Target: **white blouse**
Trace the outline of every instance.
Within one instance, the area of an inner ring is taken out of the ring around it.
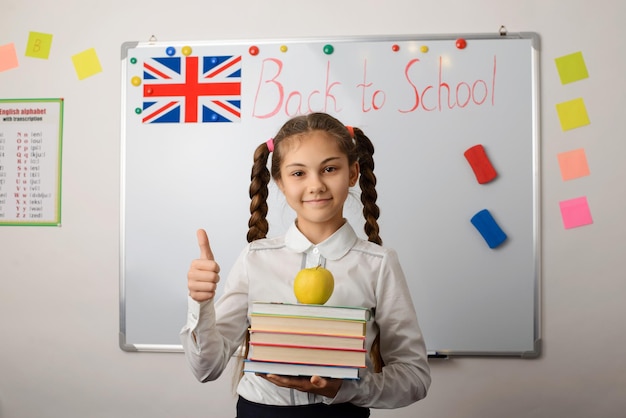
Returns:
[[[333,295],[325,304],[366,307],[372,310],[372,319],[367,323],[366,344],[368,352],[376,335],[380,333],[380,349],[385,365],[381,373],[374,373],[368,356],[366,369],[360,369],[358,380],[345,380],[334,399],[277,386],[251,373],[244,374],[237,387],[238,394],[252,402],[275,405],[298,405],[323,402],[328,403],[350,402],[358,406],[376,408],[394,408],[406,406],[425,397],[431,381],[426,349],[406,280],[398,259],[396,252],[359,238],[347,221],[341,228],[325,241],[317,245],[311,244],[293,223],[284,236],[254,241],[246,246],[238,258],[227,278],[223,294],[218,300],[198,303],[189,297],[187,322],[180,334],[187,360],[197,379],[203,382],[214,380],[220,376],[235,352],[242,344],[250,322],[250,309],[253,301],[297,303],[293,289],[293,281],[298,271],[304,268],[322,265],[332,272],[335,280]]]

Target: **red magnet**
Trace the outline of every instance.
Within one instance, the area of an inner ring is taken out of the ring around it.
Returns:
[[[466,39],[460,38],[456,40],[456,47],[459,49],[464,49],[467,45]]]
[[[249,49],[249,53],[254,56],[258,55],[259,51],[259,48],[256,46],[251,46]]]
[[[392,51],[396,52],[399,51],[400,48],[399,45],[395,44],[393,45],[392,46]]]
[[[493,180],[497,177],[497,173],[486,153],[486,152],[482,144],[477,144],[467,149],[464,154],[474,173],[479,184],[484,184]]]

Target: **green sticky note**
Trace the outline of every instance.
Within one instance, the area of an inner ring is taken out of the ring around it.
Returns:
[[[590,124],[589,118],[586,109],[584,102],[582,98],[578,98],[570,101],[560,103],[555,106],[559,117],[562,129],[564,131],[584,126]]]
[[[94,75],[102,71],[101,65],[95,50],[94,48],[91,48],[79,53],[72,56],[72,60],[79,80],[82,80],[89,77]]]
[[[44,59],[48,59],[52,43],[53,36],[50,34],[41,33],[37,32],[30,32],[26,49],[25,56],[36,58]]]
[[[566,84],[588,78],[588,71],[581,51],[575,53],[569,54],[555,59],[557,70],[562,84]]]

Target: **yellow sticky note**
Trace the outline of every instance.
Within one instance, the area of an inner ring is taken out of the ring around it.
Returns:
[[[562,129],[564,131],[584,126],[590,124],[589,118],[586,109],[584,102],[582,98],[578,98],[570,101],[560,103],[555,106],[559,117]]]
[[[569,54],[555,59],[557,70],[562,84],[566,84],[588,78],[588,71],[581,51],[575,53]]]
[[[72,56],[72,60],[79,80],[82,80],[89,77],[94,75],[102,71],[101,65],[95,50],[94,48],[91,48],[79,53]]]
[[[8,43],[10,44],[0,45],[0,72],[2,72],[14,68],[18,67],[18,60],[16,51],[13,43]]]
[[[37,32],[30,32],[26,49],[25,56],[36,58],[44,59],[48,59],[52,43],[53,35]]]
[[[583,148],[561,153],[557,155],[562,177],[563,180],[565,181],[589,175],[590,173],[586,157],[585,151]]]

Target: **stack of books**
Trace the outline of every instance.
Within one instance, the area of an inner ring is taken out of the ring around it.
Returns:
[[[358,379],[358,370],[365,367],[366,352],[365,347],[366,323],[370,318],[370,312],[367,308],[323,305],[254,302],[252,308],[248,356],[244,363],[244,372],[298,376],[308,376],[317,375],[323,377],[349,379]]]

